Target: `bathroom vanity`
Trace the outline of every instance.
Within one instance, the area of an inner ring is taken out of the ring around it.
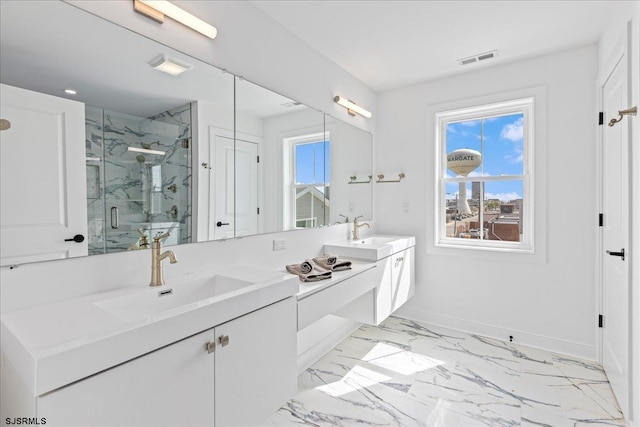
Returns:
[[[9,411],[4,417],[45,417],[47,425],[223,425],[255,425],[267,418],[293,395],[296,389],[296,307],[297,277],[282,273],[269,272],[246,266],[233,266],[210,276],[195,278],[171,286],[130,288],[18,311],[2,317],[2,406]]]
[[[336,255],[364,260],[375,263],[376,268],[372,271],[370,279],[373,285],[371,290],[337,310],[335,314],[360,322],[372,325],[378,325],[412,297],[415,291],[415,269],[414,258],[415,236],[371,235],[361,239],[342,241],[324,245],[324,252]]]

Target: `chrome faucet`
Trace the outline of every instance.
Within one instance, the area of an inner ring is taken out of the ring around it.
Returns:
[[[169,258],[171,264],[177,263],[177,261],[173,252],[169,250],[161,254],[162,245],[161,240],[171,235],[167,232],[153,238],[153,242],[151,246],[152,260],[150,286],[160,286],[164,284],[162,261],[166,258]]]
[[[358,219],[362,217],[362,214],[361,216],[355,217],[353,223],[353,239],[358,241],[359,237],[359,228],[365,226],[370,229],[370,224],[365,222],[365,223],[360,224],[358,223]]]

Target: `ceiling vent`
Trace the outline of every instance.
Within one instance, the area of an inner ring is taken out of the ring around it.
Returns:
[[[458,61],[460,65],[466,65],[494,58],[498,56],[498,51],[496,50],[492,50],[494,51],[491,51],[460,59]]]

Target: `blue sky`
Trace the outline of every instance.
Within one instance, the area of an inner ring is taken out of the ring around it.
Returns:
[[[523,171],[523,113],[516,114],[471,121],[452,123],[447,126],[446,139],[446,153],[463,148],[469,148],[482,153],[482,164],[468,176],[484,176],[521,175]],[[496,198],[505,201],[523,197],[523,184],[521,180],[511,180],[513,181],[493,182],[485,184],[485,197],[489,199]],[[453,198],[458,191],[458,183],[448,183],[446,186],[447,198]],[[467,196],[471,198],[471,186],[469,183]],[[456,175],[447,169],[447,175],[451,177]]]
[[[321,141],[312,143],[299,144],[295,146],[296,154],[296,184],[330,183],[330,141]]]

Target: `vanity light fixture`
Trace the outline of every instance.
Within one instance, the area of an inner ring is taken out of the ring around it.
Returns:
[[[150,66],[157,70],[164,72],[173,76],[177,76],[194,67],[190,65],[172,58],[167,57],[163,54],[161,54],[149,62]]]
[[[142,148],[134,147],[128,147],[127,149],[128,151],[137,152],[148,154],[152,154],[165,156],[166,152],[165,151],[155,150]]]
[[[163,23],[165,15],[198,32],[212,39],[217,36],[217,29],[209,24],[168,1],[162,0],[134,0],[134,10],[160,23]]]
[[[349,115],[353,116],[357,113],[367,118],[370,118],[372,114],[367,110],[355,104],[354,102],[340,96],[335,96],[333,101],[346,108]]]

